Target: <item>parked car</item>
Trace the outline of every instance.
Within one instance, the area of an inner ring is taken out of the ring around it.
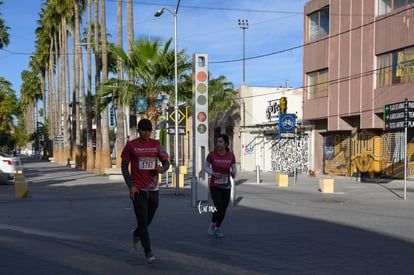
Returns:
[[[20,158],[0,152],[0,184],[6,184],[13,183],[15,174],[16,174],[18,170],[22,171],[23,168],[21,162]]]

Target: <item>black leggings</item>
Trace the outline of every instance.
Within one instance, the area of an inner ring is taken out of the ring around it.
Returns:
[[[217,227],[220,227],[224,219],[226,211],[227,208],[230,200],[230,189],[224,189],[216,187],[210,187],[210,194],[217,211],[213,212],[212,215],[212,222],[216,224]]]
[[[148,191],[150,192],[143,191],[139,191],[139,193],[136,193],[133,201],[134,209],[135,214],[137,222],[137,227],[134,232],[134,236],[135,235],[140,237],[142,247],[144,248],[144,252],[147,253],[151,251],[150,237],[149,236],[148,227],[152,221],[156,211],[158,207],[159,197],[159,191]]]

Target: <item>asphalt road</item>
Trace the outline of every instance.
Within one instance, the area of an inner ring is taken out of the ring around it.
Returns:
[[[222,229],[225,237],[220,239],[206,235],[210,218],[211,202],[203,202],[200,207],[191,207],[191,192],[188,178],[185,187],[177,196],[173,187],[162,187],[160,191],[160,205],[150,230],[153,249],[158,261],[151,265],[147,264],[142,249],[137,252],[133,250],[130,231],[136,224],[125,184],[108,180],[107,176],[99,176],[48,162],[24,158],[24,174],[29,184],[29,197],[21,199],[14,198],[14,185],[0,185],[0,274],[343,274],[414,274],[414,186],[412,182],[408,183],[407,201],[403,199],[403,181],[368,183],[345,178],[335,178],[335,194],[324,194],[318,191],[318,179],[300,175],[295,185],[289,177],[289,187],[283,188],[275,186],[275,175],[271,173],[261,173],[262,182],[257,185],[255,172],[240,172],[237,178],[235,206],[229,207]]]

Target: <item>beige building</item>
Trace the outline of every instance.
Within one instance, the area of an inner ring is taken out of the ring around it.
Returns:
[[[304,36],[303,81],[304,85],[303,96],[303,119],[314,126],[314,142],[313,169],[318,173],[334,175],[354,175],[358,172],[366,173],[371,176],[382,175],[401,177],[401,168],[403,157],[400,131],[387,131],[384,127],[383,113],[385,105],[414,99],[414,0],[312,0],[304,5]],[[409,161],[414,151],[408,143]],[[412,136],[411,129],[408,129],[409,142]]]

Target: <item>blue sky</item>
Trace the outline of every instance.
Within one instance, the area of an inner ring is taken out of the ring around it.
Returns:
[[[302,78],[303,34],[303,8],[307,0],[239,0],[193,1],[181,0],[178,12],[177,40],[179,50],[185,49],[189,57],[194,53],[207,53],[209,58],[209,70],[214,78],[223,75],[234,84],[235,88],[239,87],[242,81],[243,71],[243,32],[238,23],[238,19],[248,19],[249,27],[245,32],[245,71],[246,85],[253,86],[285,86],[287,81],[291,87],[302,87]],[[11,41],[8,47],[0,51],[0,75],[12,83],[14,91],[19,92],[21,83],[20,75],[22,71],[27,69],[31,54],[34,50],[35,32],[40,10],[40,0],[5,0],[1,8],[1,16],[10,28]],[[161,17],[154,17],[154,13],[162,7],[166,7],[172,10],[176,8],[177,0],[134,0],[134,19],[135,37],[146,36],[150,38],[158,38],[164,41],[172,37],[174,33],[173,22],[173,16],[166,11]],[[106,0],[107,14],[107,31],[112,34],[110,42],[116,42],[116,0]],[[126,33],[126,24],[124,24],[124,33]]]

